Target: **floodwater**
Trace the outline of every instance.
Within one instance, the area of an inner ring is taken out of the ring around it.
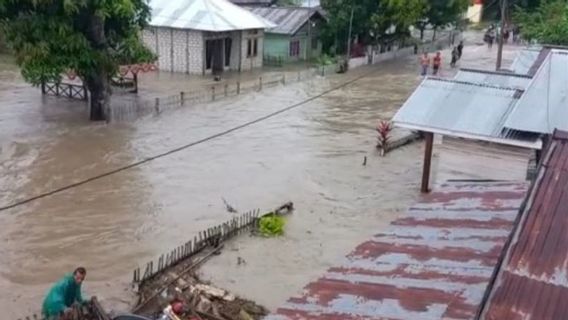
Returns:
[[[187,106],[181,109],[129,123],[89,124],[85,105],[60,99],[41,97],[39,90],[23,83],[13,69],[0,72],[0,207],[202,139],[302,101],[348,80],[366,76],[351,84],[282,114],[231,133],[145,164],[0,213],[0,308],[7,319],[39,311],[42,298],[52,282],[81,264],[89,270],[85,290],[88,295],[97,295],[107,306],[124,310],[131,300],[128,287],[134,267],[192,238],[198,231],[231,218],[224,208],[222,197],[240,211],[255,209],[269,210],[291,199],[297,208],[286,228],[287,234],[280,239],[241,238],[220,256],[204,267],[205,276],[238,293],[274,308],[357,243],[377,231],[418,196],[421,156],[421,144],[409,145],[380,159],[374,149],[376,134],[374,129],[378,119],[389,119],[419,81],[415,57],[353,70],[347,75],[338,75],[270,89],[208,104]],[[468,59],[467,47],[463,58],[483,65],[492,58],[474,54]],[[155,88],[169,88],[168,82],[155,83]],[[237,255],[248,262],[237,267]],[[362,165],[364,155],[368,157],[367,166]]]

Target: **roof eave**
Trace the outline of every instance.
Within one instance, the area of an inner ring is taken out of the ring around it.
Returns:
[[[406,123],[402,122],[394,121],[393,122],[395,126],[411,130],[427,132],[461,138],[475,140],[484,141],[507,145],[519,147],[536,150],[542,150],[542,141],[540,138],[533,142],[528,141],[524,141],[512,139],[507,139],[496,137],[489,136],[470,133],[451,130],[437,128]]]

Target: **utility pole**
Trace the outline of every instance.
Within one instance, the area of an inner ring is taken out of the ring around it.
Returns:
[[[354,5],[352,4],[350,19],[349,29],[347,43],[347,64],[349,63],[351,50],[351,42],[352,32],[352,28],[354,13]]]
[[[308,0],[308,15],[309,13],[308,20],[308,38],[306,42],[306,52],[307,58],[306,56],[306,61],[309,65],[309,60],[311,59],[312,47],[312,34],[311,17],[312,11],[311,4],[311,0]]]
[[[502,60],[502,56],[504,41],[504,34],[506,23],[505,24],[506,16],[507,4],[507,0],[501,0],[501,28],[499,36],[498,34],[499,39],[497,56],[496,67],[496,71],[499,71],[501,68]]]

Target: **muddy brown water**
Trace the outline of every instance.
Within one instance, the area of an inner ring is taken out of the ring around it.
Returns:
[[[37,89],[26,84],[12,71],[0,72],[0,204],[4,205],[68,184],[212,135],[296,103],[343,82],[371,71],[365,78],[295,109],[249,127],[118,174],[0,213],[0,307],[6,319],[39,311],[43,296],[52,282],[79,264],[88,268],[85,294],[96,294],[104,304],[118,310],[126,309],[131,300],[128,288],[132,269],[191,238],[200,230],[231,218],[224,208],[222,197],[241,211],[257,208],[268,210],[288,200],[293,200],[298,211],[289,219],[286,237],[266,240],[244,237],[206,267],[203,273],[219,285],[274,308],[361,240],[374,233],[417,197],[421,158],[421,144],[405,147],[379,159],[374,149],[376,136],[374,128],[378,119],[390,118],[419,81],[415,56],[379,65],[352,70],[349,74],[284,86],[208,104],[190,106],[133,122],[107,125],[88,123],[85,105],[60,99],[42,97]],[[492,58],[484,49],[470,56],[466,47],[463,60],[479,65],[487,64]],[[245,265],[237,266],[237,255],[247,261]],[[168,83],[158,82],[155,87],[167,89]],[[368,156],[368,166],[362,166],[363,156]]]

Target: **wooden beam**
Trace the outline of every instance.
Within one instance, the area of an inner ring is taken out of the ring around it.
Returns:
[[[433,140],[434,134],[431,132],[423,132],[425,139],[425,147],[423,167],[423,171],[421,189],[421,193],[427,193],[430,191],[429,187],[430,185],[431,167],[433,147]]]

